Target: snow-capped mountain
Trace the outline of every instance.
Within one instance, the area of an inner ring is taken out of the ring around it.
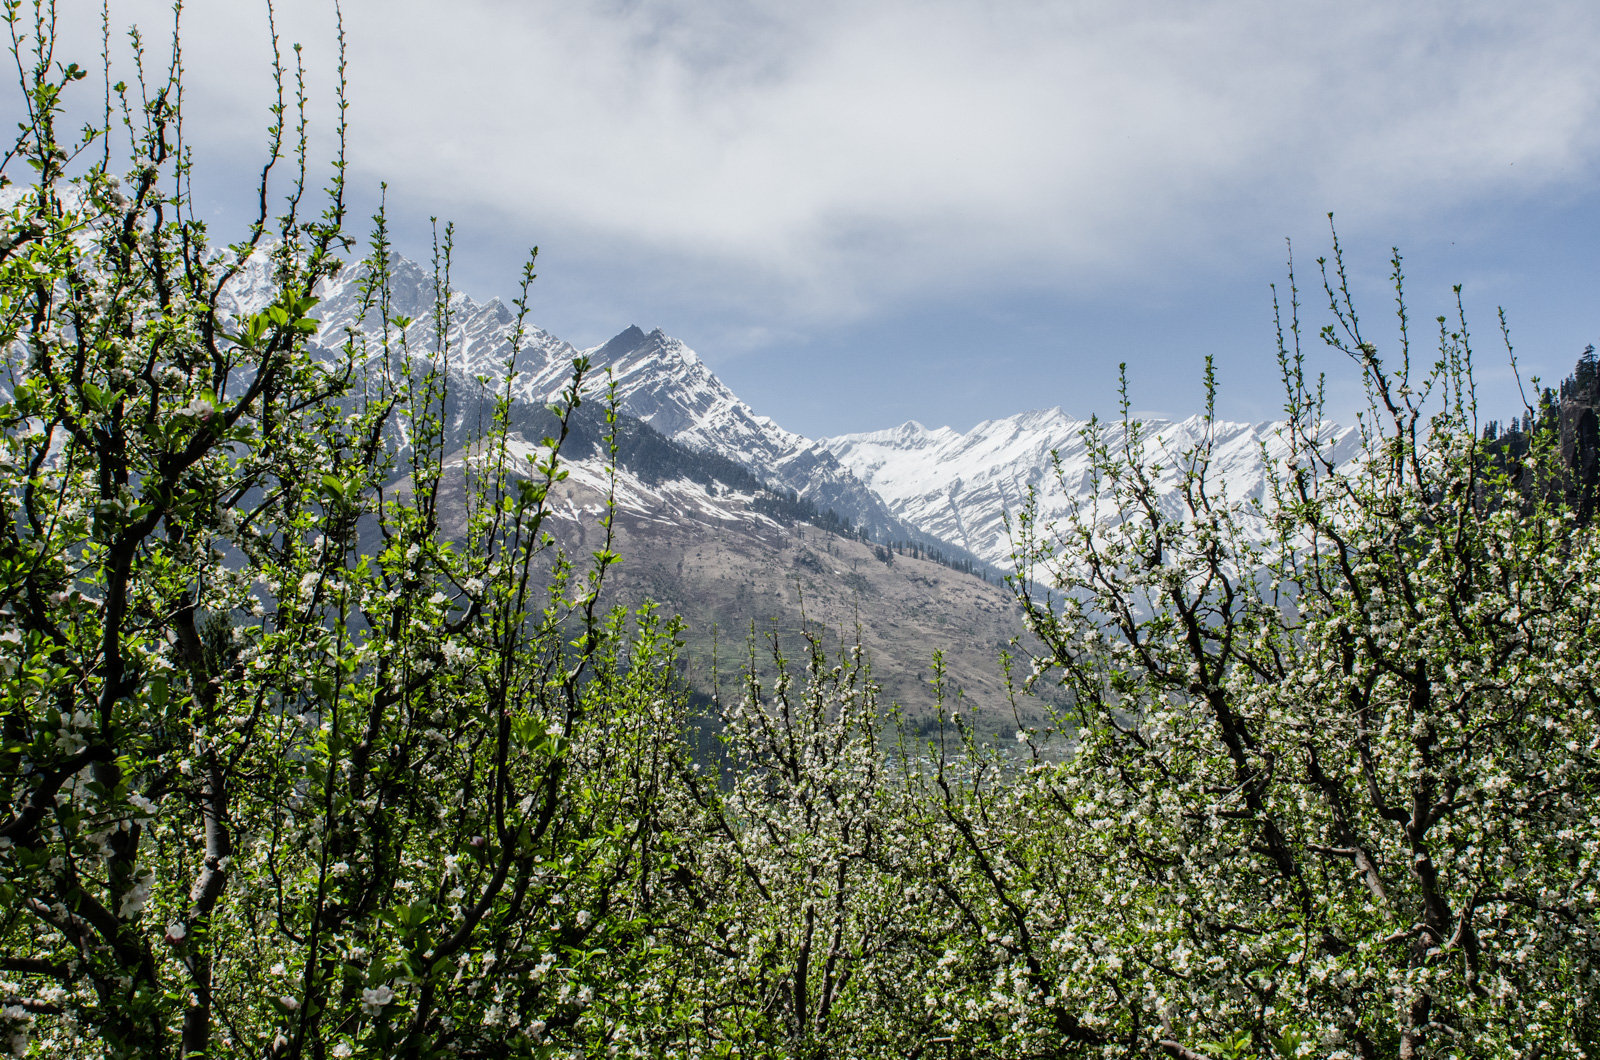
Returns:
[[[740,400],[687,345],[657,329],[648,333],[632,325],[605,343],[584,351],[530,324],[516,357],[510,395],[517,401],[543,407],[569,383],[573,359],[584,354],[592,363],[593,396],[601,397],[609,379],[615,381],[620,411],[645,423],[675,443],[728,458],[770,484],[791,490],[824,511],[830,509],[879,540],[916,540],[926,545],[947,546],[892,517],[882,501],[829,453],[804,436],[787,431]],[[389,326],[385,337],[384,314],[364,303],[359,274],[351,270],[322,286],[316,314],[322,322],[316,341],[325,348],[339,345],[353,329],[366,337],[368,345],[387,340],[391,350],[429,357],[438,348],[433,276],[419,264],[397,256],[391,261]],[[496,297],[483,303],[457,292],[449,300],[444,358],[458,382],[500,390],[512,352],[509,336],[515,323],[514,310]],[[235,314],[257,309],[273,298],[265,261],[258,257],[230,287]],[[402,335],[395,318],[408,320]]]
[[[987,421],[964,433],[909,422],[897,428],[814,440],[784,429],[740,400],[686,344],[663,333],[630,326],[608,341],[585,351],[530,325],[516,358],[510,393],[521,403],[541,407],[566,386],[574,358],[585,354],[593,364],[596,391],[614,379],[621,411],[688,449],[727,458],[772,486],[791,490],[821,510],[831,509],[879,540],[912,540],[969,555],[1008,571],[1012,546],[1007,525],[1031,486],[1037,489],[1045,521],[1063,516],[1089,492],[1089,456],[1081,433],[1088,423],[1054,408]],[[479,384],[497,390],[504,384],[514,312],[497,298],[482,303],[458,292],[449,299],[446,356],[451,372],[468,389]],[[1213,479],[1235,500],[1263,494],[1268,467],[1287,452],[1277,423],[1213,423]],[[433,276],[418,264],[396,256],[391,265],[388,343],[419,356],[437,350]],[[383,336],[382,315],[370,309],[363,320],[359,277],[350,271],[322,289],[320,344],[333,347],[354,327],[372,342]],[[1201,440],[1207,425],[1199,416],[1179,421],[1146,421],[1143,426],[1152,455],[1161,455],[1164,487],[1175,491],[1180,478],[1178,455]],[[270,298],[270,288],[255,261],[238,283],[240,311]],[[1339,461],[1355,456],[1360,442],[1354,429],[1328,428]],[[1120,441],[1121,424],[1107,425],[1111,444]],[[407,317],[404,336],[392,321]],[[1061,476],[1052,469],[1053,454],[1060,459]]]
[[[717,453],[747,468],[767,482],[793,490],[822,509],[831,509],[876,537],[905,539],[921,536],[892,517],[882,502],[833,456],[802,435],[787,431],[740,400],[687,345],[656,330],[648,333],[631,326],[606,343],[585,351],[597,370],[608,370],[616,382],[621,410],[645,422],[671,440],[695,450]]]
[[[895,516],[930,535],[949,541],[1001,569],[1009,569],[1012,544],[1006,523],[1022,504],[1031,485],[1038,491],[1040,516],[1047,521],[1068,515],[1074,501],[1090,496],[1090,456],[1082,434],[1088,423],[1054,408],[983,422],[964,434],[947,427],[931,430],[913,421],[892,429],[823,439],[819,444],[882,498]],[[1288,454],[1278,423],[1211,423],[1213,442],[1211,480],[1222,483],[1229,499],[1261,498],[1267,486],[1268,468]],[[1181,455],[1201,441],[1208,426],[1200,416],[1178,421],[1145,421],[1142,426],[1150,454],[1164,466],[1160,487],[1175,491],[1181,479]],[[1354,429],[1329,427],[1327,436],[1336,460],[1342,462],[1356,456],[1360,438]],[[1121,423],[1109,424],[1107,439],[1114,446],[1123,440]]]

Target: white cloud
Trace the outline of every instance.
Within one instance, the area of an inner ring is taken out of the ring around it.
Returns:
[[[897,0],[804,3],[347,0],[355,179],[399,182],[447,215],[490,214],[508,227],[680,262],[685,275],[731,277],[783,303],[774,312],[825,316],[961,283],[1020,277],[1072,289],[1138,273],[1160,259],[1225,252],[1229,240],[1266,238],[1309,210],[1357,208],[1372,225],[1483,200],[1591,184],[1600,132],[1600,8],[1585,2],[1157,2],[1009,3]],[[260,9],[214,0],[187,12],[191,116],[200,141],[227,155],[259,144],[265,83]],[[290,0],[278,12],[285,38],[305,41],[315,88],[326,102],[332,16],[320,0]],[[161,8],[136,3],[113,13],[159,25]]]

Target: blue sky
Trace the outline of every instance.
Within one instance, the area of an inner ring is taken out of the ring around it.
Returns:
[[[1599,342],[1600,6],[1562,0],[1504,2],[980,2],[884,0],[809,3],[347,0],[353,132],[351,177],[364,210],[385,179],[404,252],[423,254],[430,214],[457,221],[459,286],[478,296],[509,293],[526,246],[542,247],[535,318],[578,345],[598,343],[632,322],[681,337],[759,411],[812,436],[919,421],[965,428],[982,419],[1055,404],[1077,414],[1114,411],[1116,364],[1127,361],[1136,408],[1178,416],[1199,410],[1202,357],[1218,358],[1224,416],[1263,420],[1278,411],[1269,284],[1285,282],[1285,237],[1292,238],[1310,324],[1326,321],[1313,259],[1329,250],[1326,212],[1334,211],[1366,316],[1386,342],[1388,248],[1405,254],[1415,317],[1424,324],[1451,307],[1450,284],[1462,283],[1478,349],[1485,415],[1505,416],[1519,404],[1495,330],[1495,306],[1507,308],[1525,375],[1564,375],[1586,342]],[[195,0],[185,14],[191,139],[197,146],[202,210],[226,229],[246,208],[245,173],[259,153],[267,96],[264,4]],[[326,119],[333,46],[330,4],[290,0],[277,8],[283,38],[304,42],[316,116]],[[1333,381],[1333,411],[1347,419],[1360,403],[1343,364],[1313,349]],[[160,5],[116,4],[112,22],[160,30]],[[63,2],[71,34],[98,28],[98,7]]]

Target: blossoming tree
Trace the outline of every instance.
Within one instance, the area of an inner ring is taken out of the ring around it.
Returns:
[[[461,462],[447,469],[439,418],[447,395],[446,348],[410,349],[404,320],[387,316],[387,241],[382,215],[360,281],[374,335],[353,331],[338,350],[312,348],[318,283],[345,267],[343,157],[336,158],[324,212],[305,220],[306,110],[277,101],[257,220],[240,243],[216,248],[188,206],[178,63],[161,80],[106,84],[106,122],[63,140],[63,100],[85,71],[56,63],[53,4],[28,19],[16,3],[5,8],[24,81],[27,119],[8,162],[35,171],[0,214],[0,300],[8,376],[0,417],[0,485],[9,506],[0,533],[0,968],[8,1043],[48,1055],[431,1055],[441,1047],[529,1054],[555,1032],[600,1035],[582,1026],[592,989],[585,960],[625,918],[596,916],[633,898],[617,871],[646,842],[638,833],[594,840],[641,818],[635,740],[673,729],[657,685],[671,674],[672,631],[646,613],[637,639],[596,605],[610,552],[579,572],[554,553],[544,527],[568,416],[581,403],[589,367],[579,359],[539,456],[519,464],[508,448],[503,394]],[[251,307],[232,294],[251,258],[272,263],[271,300]],[[268,187],[289,157],[287,213],[268,217]],[[464,510],[465,539],[448,542],[438,528],[444,504]],[[509,380],[523,332],[530,264],[510,339]]]
[[[1073,519],[1047,530],[1024,518],[1018,596],[1047,648],[1039,664],[1073,691],[1079,748],[1068,764],[1036,772],[1082,883],[1115,901],[1085,903],[1059,943],[1079,955],[1059,989],[1078,1005],[1095,1008],[1103,1039],[1174,1055],[1589,1056],[1596,1043],[1596,787],[1600,677],[1595,670],[1600,539],[1565,498],[1557,423],[1547,419],[1514,475],[1478,427],[1465,319],[1437,318],[1437,353],[1419,366],[1396,256],[1397,348],[1387,364],[1354,310],[1335,239],[1335,260],[1321,265],[1332,321],[1321,337],[1355,362],[1368,386],[1361,457],[1341,465],[1331,456],[1317,386],[1306,379],[1296,304],[1279,354],[1288,396],[1283,434],[1288,454],[1265,497],[1229,497],[1210,472],[1209,446],[1169,454],[1134,421],[1090,428],[1098,493]],[[1163,464],[1182,472],[1178,505],[1164,505],[1155,487]],[[1246,519],[1275,527],[1265,544],[1243,532]]]

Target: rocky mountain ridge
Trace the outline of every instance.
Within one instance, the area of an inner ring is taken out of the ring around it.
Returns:
[[[574,357],[586,355],[600,378],[614,380],[620,409],[680,446],[728,459],[778,490],[789,490],[821,511],[832,510],[875,542],[912,541],[964,559],[977,558],[992,574],[1010,569],[1011,543],[1007,525],[1033,487],[1045,522],[1063,516],[1088,495],[1090,455],[1082,434],[1089,423],[1056,407],[986,421],[965,432],[908,422],[896,428],[813,439],[785,429],[738,398],[685,343],[662,332],[630,326],[600,345],[582,350],[542,329],[529,326],[514,366],[510,392],[519,404],[541,407],[565,386]],[[1277,423],[1207,422],[1192,416],[1178,421],[1148,420],[1141,425],[1164,469],[1162,485],[1170,495],[1181,481],[1180,456],[1210,431],[1214,442],[1213,476],[1233,498],[1262,497],[1270,469],[1288,450]],[[499,298],[481,302],[457,292],[447,302],[444,355],[461,389],[497,390],[505,384],[514,312]],[[403,333],[392,322],[388,328],[390,347],[418,353],[439,349],[432,272],[397,255],[391,263],[389,316],[410,319]],[[355,327],[374,340],[382,336],[381,318],[371,313],[362,321],[359,276],[347,272],[322,290],[320,342],[331,347]],[[1360,449],[1357,430],[1327,425],[1336,459],[1349,459]],[[241,310],[269,289],[257,276],[241,277]],[[1110,443],[1120,442],[1122,425],[1106,425]]]
[[[831,511],[873,540],[914,542],[964,560],[973,560],[958,547],[892,515],[882,500],[821,444],[784,429],[740,400],[686,344],[661,332],[629,326],[605,343],[582,350],[542,329],[529,326],[514,360],[510,392],[515,404],[540,408],[557,396],[569,381],[573,359],[585,355],[593,365],[594,397],[614,381],[620,411],[681,446],[729,459],[772,487],[790,491],[822,512]],[[320,288],[318,344],[331,349],[353,331],[364,333],[370,346],[387,341],[393,357],[428,356],[441,348],[431,272],[398,255],[390,263],[389,327],[374,307],[364,307],[360,275],[350,270]],[[471,392],[496,393],[504,386],[513,351],[508,337],[515,323],[514,310],[498,298],[480,302],[458,291],[449,298],[442,355],[454,380],[457,432],[471,419]],[[245,313],[269,302],[272,296],[265,261],[253,260],[232,289],[232,312]],[[409,321],[404,330],[392,323],[397,317]]]

